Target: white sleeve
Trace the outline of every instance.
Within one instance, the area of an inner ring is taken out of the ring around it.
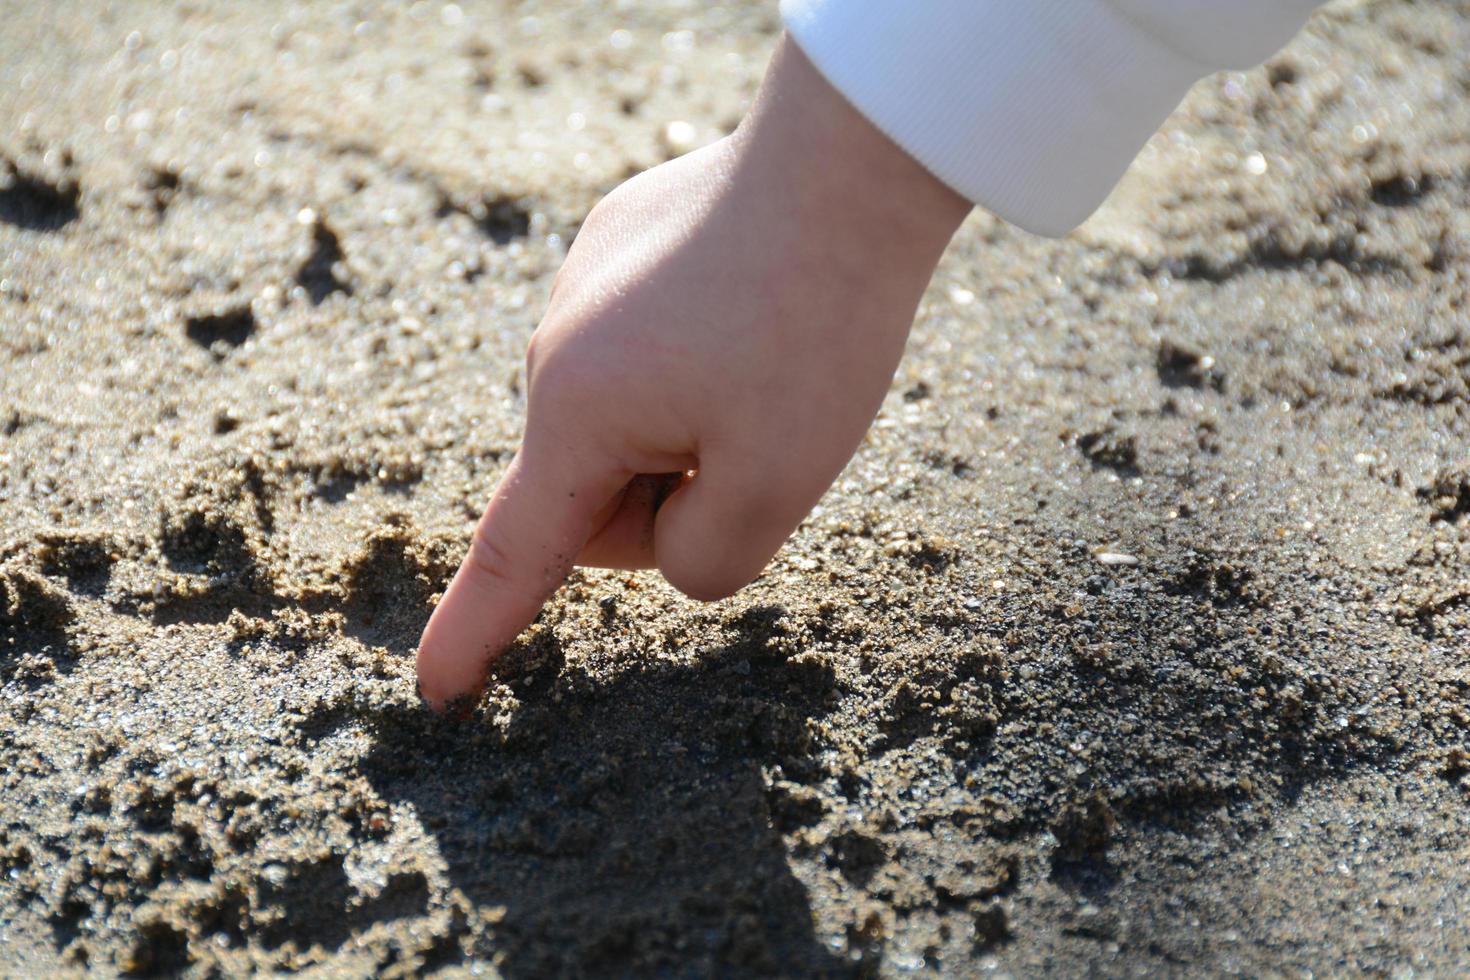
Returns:
[[[1045,235],[1063,235],[1080,223],[1101,203],[1140,149],[1197,80],[1221,68],[1245,68],[1266,59],[1297,32],[1320,0],[781,0],[781,11],[790,35],[821,72],[867,118],[953,189],[1022,228]]]

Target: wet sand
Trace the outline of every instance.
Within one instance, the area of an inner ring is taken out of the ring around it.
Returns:
[[[904,363],[870,437],[832,492],[755,586],[723,604],[693,604],[650,575],[580,571],[510,655],[470,719],[430,718],[413,693],[412,647],[497,475],[513,456],[524,408],[520,355],[578,219],[617,181],[733,127],[780,29],[773,4],[195,3],[170,5],[0,3],[0,976],[301,972],[316,975],[1463,975],[1470,963],[1470,176],[1470,8],[1461,2],[1334,5],[1269,66],[1202,83],[1100,213],[1066,241],[1040,241],[977,213],[954,241],[920,310]]]

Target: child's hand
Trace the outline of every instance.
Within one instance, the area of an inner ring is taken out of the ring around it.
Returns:
[[[657,569],[680,591],[706,601],[728,596],[755,578],[840,472],[859,444],[890,385],[918,300],[945,245],[970,206],[879,133],[826,83],[794,45],[783,41],[749,116],[735,135],[631,179],[590,213],[554,286],[549,310],[532,339],[528,356],[528,418],[522,446],[495,492],[466,557],[423,635],[417,659],[421,693],[436,707],[482,687],[488,665],[531,621],[574,564]]]

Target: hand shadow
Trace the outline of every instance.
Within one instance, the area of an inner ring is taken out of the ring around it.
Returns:
[[[488,936],[470,939],[471,956],[491,958],[506,976],[589,975],[847,975],[854,967],[816,942],[806,890],[789,870],[781,834],[773,827],[763,769],[779,768],[786,779],[817,778],[805,722],[834,703],[833,674],[828,665],[775,653],[769,642],[781,610],[755,610],[738,620],[735,642],[701,654],[696,663],[638,665],[604,682],[564,671],[561,650],[549,630],[509,659],[522,661],[499,669],[519,701],[508,720],[484,712],[456,724],[405,707],[372,722],[376,737],[361,769],[385,800],[411,803],[438,844],[450,882],[483,912],[504,909]]]

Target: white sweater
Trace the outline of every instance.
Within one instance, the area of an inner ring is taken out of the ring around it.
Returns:
[[[1080,223],[1101,203],[1140,149],[1197,79],[1221,69],[1248,67],[1263,61],[1298,31],[1319,0],[781,0],[782,14],[790,34],[825,77],[880,129],[956,191],[1024,229],[1047,235],[1063,235]]]

